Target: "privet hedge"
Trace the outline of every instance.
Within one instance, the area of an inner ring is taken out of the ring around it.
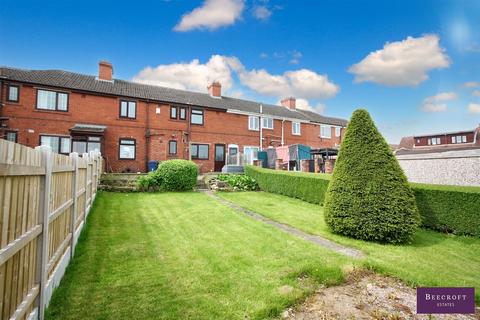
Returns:
[[[246,175],[253,177],[257,182],[261,190],[284,195],[317,204],[323,204],[330,176],[325,174],[303,173],[279,171],[251,166],[246,166],[245,171]]]

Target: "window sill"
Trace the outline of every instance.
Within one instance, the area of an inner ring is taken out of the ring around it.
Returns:
[[[301,134],[292,133],[293,136],[301,136]]]
[[[319,138],[324,139],[329,139],[327,140],[333,139],[331,137],[319,136]]]
[[[62,115],[66,115],[71,116],[71,115],[68,110],[66,111],[52,110],[40,109],[36,108],[35,107],[34,112],[47,113],[58,114]]]
[[[137,159],[133,158],[118,158],[118,160],[125,160],[134,161]]]
[[[264,130],[272,130],[273,132],[274,128],[261,128]]]
[[[117,120],[122,120],[131,121],[135,121],[138,119],[136,118],[121,117],[118,117]]]
[[[250,131],[259,132],[259,129],[247,129]]]

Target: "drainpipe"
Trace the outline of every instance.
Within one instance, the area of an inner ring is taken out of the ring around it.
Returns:
[[[149,156],[150,148],[151,150],[150,144],[151,140],[150,138],[151,134],[150,129],[149,112],[150,106],[150,101],[148,100],[146,104],[146,147],[145,159],[147,171],[148,173],[149,167],[148,169]]]
[[[281,144],[283,147],[284,143],[284,126],[285,118],[282,119],[281,135]]]
[[[263,149],[263,129],[262,120],[263,106],[264,105],[260,104],[260,111],[259,122],[260,140],[260,151],[264,150]]]

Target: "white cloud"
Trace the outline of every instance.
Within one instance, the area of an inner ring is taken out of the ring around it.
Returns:
[[[480,82],[470,81],[471,82],[466,82],[462,85],[467,88],[471,88],[480,87]]]
[[[445,102],[457,99],[458,95],[454,92],[440,92],[440,93],[433,96],[428,97],[423,100],[423,102],[421,110],[424,112],[446,112],[448,108],[447,104]]]
[[[317,112],[322,114],[323,113],[325,112],[326,107],[324,104],[320,103],[316,104],[315,106],[311,106],[309,103],[309,101],[305,99],[299,98],[300,99],[296,99],[296,107],[299,109]]]
[[[179,89],[196,91],[201,92],[206,92],[208,84],[214,81],[219,81],[224,89],[228,89],[232,87],[233,82],[230,63],[230,58],[218,55],[213,55],[206,64],[201,64],[197,58],[187,63],[177,63],[166,65],[160,65],[156,67],[147,67],[140,71],[137,75],[133,77],[132,81],[148,84],[170,87]]]
[[[327,75],[320,74],[308,69],[303,69],[288,71],[278,75],[271,74],[265,69],[256,70],[256,69],[247,70],[238,58],[219,55],[214,55],[205,63],[201,63],[197,58],[189,62],[160,65],[153,67],[146,67],[133,77],[132,81],[148,84],[157,85],[200,92],[207,92],[206,86],[213,81],[219,81],[222,85],[223,92],[233,89],[232,95],[238,97],[243,95],[238,85],[242,85],[259,94],[279,98],[294,96],[298,99],[321,99],[333,97],[339,92],[339,86],[329,80]],[[237,76],[240,83],[235,85],[233,76]]]
[[[224,26],[232,25],[239,19],[244,9],[244,0],[206,0],[201,6],[182,16],[181,20],[174,28],[175,31],[182,31],[180,32],[189,31],[195,29],[203,29],[214,30]]]
[[[424,99],[424,103],[431,103],[449,101],[454,100],[458,98],[458,95],[454,92],[443,92],[436,95],[428,97]]]
[[[267,6],[263,5],[258,5],[253,8],[253,15],[256,19],[266,21],[264,20],[268,20],[271,16],[272,14],[272,12]]]
[[[425,103],[427,104],[423,104],[421,110],[424,112],[436,113],[439,112],[446,112],[447,110],[447,105],[444,103],[439,104],[431,103]]]
[[[480,90],[474,90],[472,93],[473,96],[480,97]]]
[[[303,69],[292,71],[288,71],[280,75],[272,75],[264,69],[257,70],[255,69],[248,71],[243,69],[239,71],[239,78],[242,84],[255,91],[261,94],[278,97],[294,96],[309,99],[320,99],[334,97],[339,92],[339,86],[330,81],[327,75],[323,75],[307,69]]]
[[[474,103],[470,103],[468,106],[468,111],[471,113],[480,114],[480,104]]]
[[[448,108],[447,104],[445,102],[457,99],[458,95],[454,92],[441,92],[436,95],[428,97],[423,100],[423,102],[421,110],[424,112],[446,112]]]
[[[300,58],[303,56],[302,53],[296,50],[294,50],[290,52],[291,56],[291,58],[289,62],[292,64],[298,64],[300,62]]]
[[[349,68],[349,72],[355,74],[355,82],[373,82],[384,85],[395,86],[415,86],[428,79],[428,72],[434,69],[447,68],[450,64],[449,58],[444,51],[439,45],[439,37],[436,35],[426,35],[418,38],[408,37],[404,40],[385,44],[383,49],[372,52],[361,61]]]

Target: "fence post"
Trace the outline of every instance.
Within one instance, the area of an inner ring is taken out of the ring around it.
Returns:
[[[74,168],[73,172],[72,181],[72,197],[73,201],[71,219],[71,231],[72,235],[71,242],[71,258],[73,258],[76,244],[75,241],[76,222],[77,216],[77,197],[78,189],[77,185],[78,173],[78,153],[74,152],[75,153],[70,153],[70,158],[72,159]]]
[[[87,206],[88,198],[88,173],[89,163],[88,165],[89,159],[89,154],[84,152],[82,157],[85,159],[86,166],[85,175],[85,191],[84,214],[83,218],[84,222],[84,226],[85,228],[86,219],[88,212]]]
[[[50,147],[46,146],[40,146],[36,148],[42,153],[42,164],[45,168],[45,175],[43,183],[41,186],[39,194],[41,203],[40,206],[39,222],[43,225],[42,230],[42,234],[38,237],[37,244],[37,252],[36,281],[39,282],[39,286],[40,290],[38,300],[38,305],[39,319],[44,320],[45,303],[46,287],[48,279],[47,271],[48,255],[48,234],[50,207],[50,195],[53,160],[53,154]]]

